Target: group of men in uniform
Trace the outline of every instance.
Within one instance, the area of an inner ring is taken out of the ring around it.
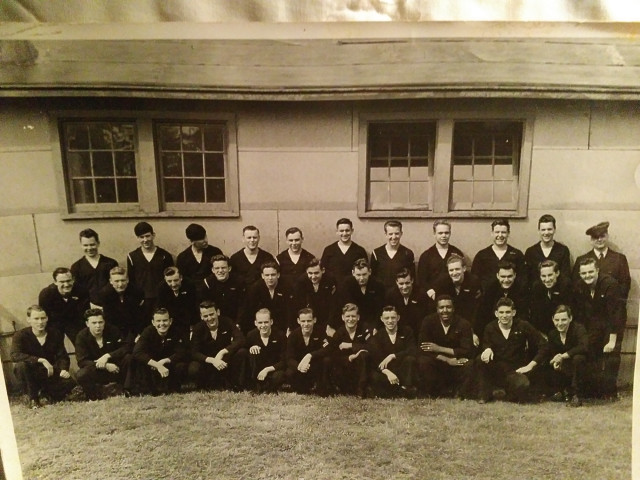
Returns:
[[[40,407],[42,398],[57,402],[78,382],[87,399],[99,399],[117,384],[127,395],[178,392],[185,383],[204,389],[313,392],[323,396],[338,392],[363,396],[442,396],[476,397],[482,403],[501,398],[527,402],[534,392],[578,407],[584,396],[615,397],[630,278],[626,257],[608,247],[608,221],[587,229],[594,249],[578,257],[572,270],[569,249],[555,239],[556,219],[544,214],[537,223],[541,240],[523,252],[509,244],[510,224],[505,218],[491,223],[492,244],[476,253],[470,269],[461,250],[450,244],[451,226],[445,219],[433,222],[434,245],[421,254],[416,265],[414,253],[401,243],[402,223],[393,219],[384,224],[386,243],[368,253],[352,239],[353,223],[345,217],[336,222],[337,241],[327,246],[319,259],[303,248],[304,236],[297,226],[286,230],[287,249],[275,256],[259,248],[260,232],[254,225],[243,228],[244,247],[229,257],[210,244],[204,227],[193,223],[185,229],[190,245],[176,257],[155,244],[155,232],[148,222],[139,222],[133,230],[141,245],[127,256],[127,269],[99,252],[99,236],[92,228],[79,232],[84,256],[70,267],[53,270],[53,283],[41,291],[38,303],[26,310],[29,326],[15,333],[12,349],[15,372],[34,408]],[[74,345],[78,364],[75,380],[69,373],[69,356],[64,345],[65,334]]]

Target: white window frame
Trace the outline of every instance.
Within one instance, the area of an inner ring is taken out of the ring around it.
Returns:
[[[235,114],[227,112],[201,113],[182,113],[155,111],[129,111],[76,110],[49,112],[52,155],[57,182],[58,197],[62,219],[105,218],[179,217],[239,217],[239,205],[238,151],[237,142],[237,119]],[[100,120],[123,121],[134,123],[136,128],[135,151],[139,203],[74,204],[69,187],[62,151],[60,127],[62,121],[102,121]],[[181,208],[176,208],[176,204],[166,205],[162,195],[160,165],[154,142],[154,121],[166,121],[225,122],[227,135],[226,142],[225,185],[226,203],[190,203]]]
[[[461,113],[454,111],[361,112],[353,117],[356,124],[353,132],[357,132],[358,158],[358,217],[365,218],[489,218],[498,216],[512,218],[526,218],[528,210],[529,189],[533,139],[534,115],[529,112],[493,109],[487,112],[477,111]],[[518,121],[523,123],[523,132],[517,185],[515,208],[506,210],[488,209],[454,210],[450,208],[452,185],[453,159],[453,134],[455,122],[497,120],[513,122]],[[433,186],[431,209],[393,209],[367,210],[369,192],[367,151],[368,141],[368,124],[383,121],[405,122],[436,121],[436,137],[432,184]]]

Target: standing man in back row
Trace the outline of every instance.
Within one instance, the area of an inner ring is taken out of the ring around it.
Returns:
[[[216,255],[223,254],[219,248],[209,244],[206,229],[198,224],[192,223],[186,228],[185,233],[191,244],[177,256],[176,265],[184,278],[197,285],[201,282],[209,275],[211,267],[211,259]]]
[[[525,261],[524,254],[518,249],[508,244],[508,240],[510,233],[510,225],[508,219],[497,219],[492,222],[491,226],[492,230],[493,244],[477,252],[472,264],[471,273],[480,280],[483,291],[486,291],[495,278],[498,272],[498,261],[504,260],[512,263],[515,267],[515,272],[526,285],[528,283],[525,266]]]
[[[364,248],[352,241],[352,235],[354,230],[352,221],[347,218],[340,218],[336,224],[336,232],[338,237],[337,241],[325,247],[320,261],[328,276],[333,277],[338,286],[346,279],[351,277],[352,267],[355,261],[361,258],[369,258]]]
[[[415,260],[413,251],[409,249],[400,243],[403,232],[401,222],[396,220],[390,220],[385,222],[384,229],[387,240],[386,244],[377,248],[372,252],[370,264],[373,278],[382,283],[386,289],[391,289],[395,287],[396,274],[401,268],[408,268],[412,275],[415,279]]]
[[[528,280],[531,286],[536,282],[539,276],[539,266],[543,261],[552,260],[557,264],[560,273],[564,279],[569,279],[571,274],[570,253],[568,247],[554,239],[556,228],[556,220],[552,215],[546,214],[540,217],[538,221],[538,230],[541,241],[529,247],[525,252],[525,260],[527,267]]]
[[[449,221],[440,219],[433,222],[433,231],[435,239],[435,243],[421,254],[418,264],[417,276],[416,280],[419,288],[428,294],[433,301],[436,295],[435,287],[439,281],[447,278],[447,260],[454,254],[464,259],[462,251],[449,243],[451,235],[451,226]]]
[[[276,259],[280,266],[280,280],[285,287],[289,290],[293,290],[298,282],[306,278],[306,268],[311,260],[316,257],[302,247],[304,237],[300,228],[296,227],[290,227],[285,231],[285,236],[288,246],[288,248],[277,255]]]
[[[109,283],[109,273],[111,269],[118,266],[118,262],[111,258],[98,253],[100,244],[98,233],[94,230],[89,228],[79,232],[80,243],[85,256],[72,264],[70,269],[77,285],[87,290],[90,294],[96,292]]]
[[[258,228],[252,225],[248,225],[243,228],[243,242],[245,247],[239,250],[230,257],[229,265],[238,277],[244,284],[248,288],[260,279],[262,274],[261,267],[263,264],[276,261],[272,255],[259,247],[260,237],[260,232]]]

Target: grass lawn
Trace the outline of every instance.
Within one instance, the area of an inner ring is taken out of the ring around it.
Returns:
[[[11,409],[25,478],[30,479],[296,479],[519,479],[630,479],[632,400],[630,393],[617,403],[588,402],[583,408],[568,408],[561,404],[520,405],[496,402],[481,406],[474,401],[439,400],[363,400],[346,397],[320,398],[290,394],[252,396],[248,393],[191,393],[161,397],[128,398],[116,397],[97,402],[67,402],[33,411],[15,402]]]

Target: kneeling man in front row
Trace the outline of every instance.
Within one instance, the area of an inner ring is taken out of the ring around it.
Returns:
[[[69,373],[70,360],[64,345],[64,334],[54,328],[47,328],[48,317],[43,308],[38,305],[32,305],[27,310],[27,319],[30,326],[17,331],[13,338],[11,353],[12,362],[15,362],[14,372],[20,385],[29,398],[29,404],[32,409],[41,407],[40,398],[45,397],[51,402],[61,401],[76,385]]]
[[[198,388],[232,389],[239,392],[244,386],[244,381],[246,374],[247,352],[244,348],[245,338],[238,326],[229,318],[220,316],[220,311],[214,302],[208,300],[201,302],[199,307],[201,320],[193,326],[191,340],[191,361],[188,368],[189,378],[195,382]]]
[[[247,333],[246,342],[249,353],[250,373],[250,387],[259,393],[264,392],[275,393],[283,383],[286,363],[286,335],[281,331],[273,328],[273,322],[270,311],[266,308],[262,308],[255,313],[255,323],[256,328]]]
[[[479,403],[485,403],[493,399],[501,399],[508,395],[509,400],[524,401],[528,399],[530,383],[529,377],[536,366],[541,363],[542,354],[541,348],[545,342],[544,337],[527,321],[516,318],[516,312],[513,300],[506,298],[502,298],[497,301],[494,313],[497,319],[489,323],[485,328],[481,346],[482,354],[473,362],[476,368],[480,394]],[[533,360],[527,361],[531,355],[531,348],[537,352]]]
[[[132,335],[128,335],[128,341],[124,339],[119,329],[111,324],[106,324],[101,309],[88,309],[84,314],[85,322],[87,327],[79,332],[76,338],[76,356],[79,369],[76,375],[78,383],[82,388],[88,400],[96,400],[106,396],[98,385],[106,385],[114,382],[125,388],[130,387],[126,382],[130,364],[132,347],[131,343]]]
[[[133,356],[135,361],[132,365],[135,369],[135,383],[133,393],[150,393],[155,395],[178,392],[186,376],[187,362],[189,358],[188,348],[184,339],[182,330],[177,330],[173,327],[173,323],[168,311],[163,308],[159,308],[154,312],[151,324],[144,329],[134,347]]]

